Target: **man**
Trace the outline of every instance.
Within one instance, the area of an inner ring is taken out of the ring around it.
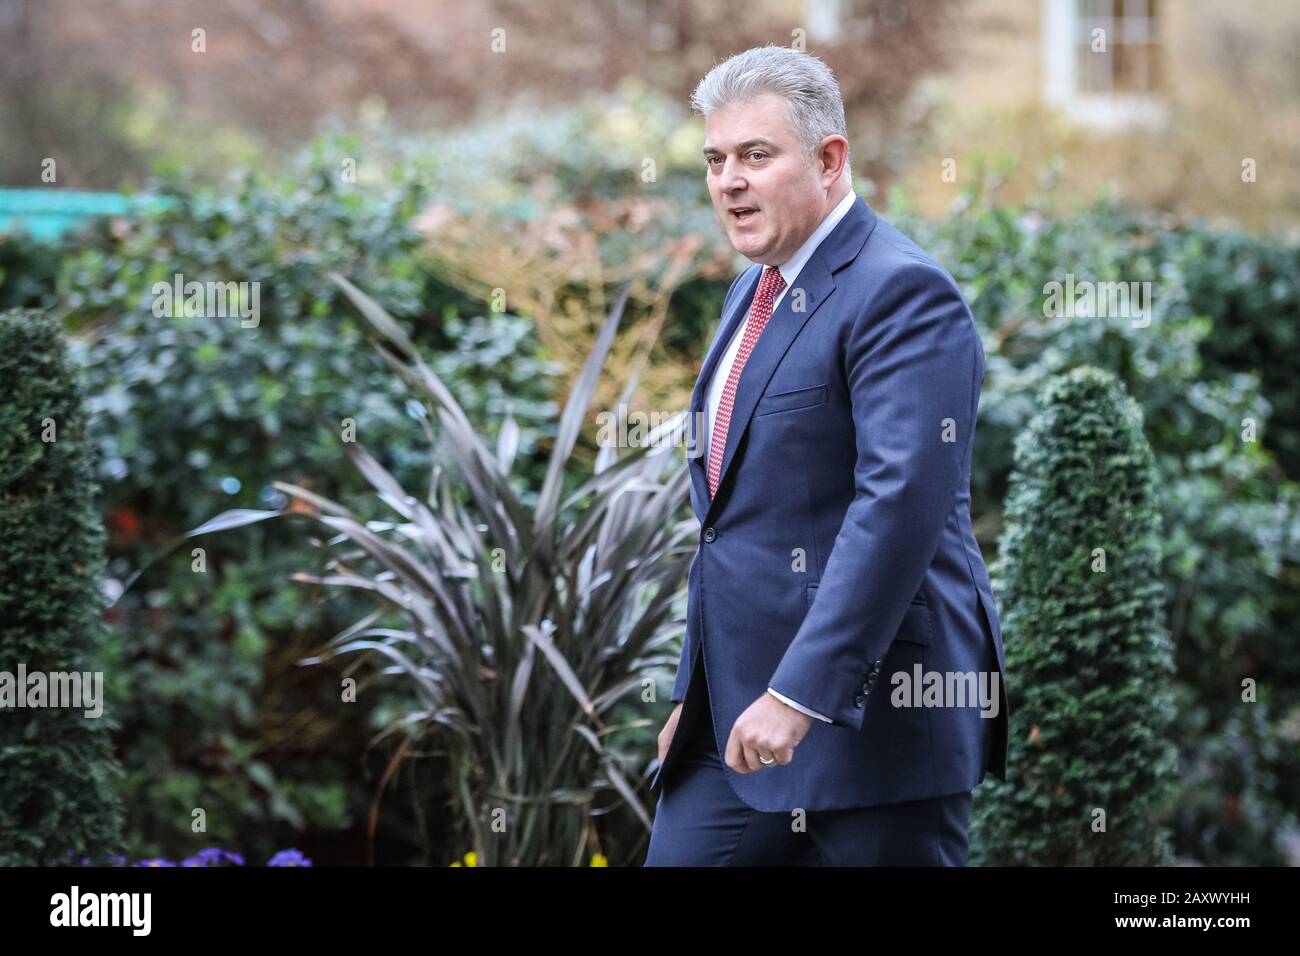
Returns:
[[[691,498],[702,532],[689,577],[688,627],[652,788],[662,785],[646,865],[965,865],[971,790],[988,770],[1005,780],[1007,711],[1001,636],[989,578],[970,525],[969,473],[984,355],[970,312],[949,274],[852,192],[843,102],[830,70],[817,58],[781,46],[750,49],[713,68],[693,93],[693,106],[705,115],[707,183],[714,206],[734,247],[755,264],[734,280],[692,398]],[[917,684],[932,671],[939,675],[939,691],[922,694]]]

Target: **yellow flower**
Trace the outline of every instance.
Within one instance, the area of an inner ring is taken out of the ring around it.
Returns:
[[[604,854],[597,853],[591,858],[590,866],[595,867],[608,867],[607,859]]]

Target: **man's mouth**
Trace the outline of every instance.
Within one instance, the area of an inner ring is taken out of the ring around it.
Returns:
[[[746,221],[756,214],[757,210],[753,207],[744,206],[746,207],[735,207],[730,210],[730,214],[738,221]]]

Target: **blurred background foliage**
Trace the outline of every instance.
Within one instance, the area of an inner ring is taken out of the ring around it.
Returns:
[[[69,24],[71,5],[0,0],[5,88],[0,183],[38,186],[43,156],[59,158],[58,187],[119,188],[163,196],[171,205],[94,223],[46,246],[17,231],[0,237],[0,307],[46,308],[69,332],[92,422],[107,542],[111,675],[131,856],[182,856],[214,841],[260,858],[291,844],[318,862],[446,863],[466,851],[449,836],[445,753],[395,765],[402,743],[367,744],[414,706],[402,689],[361,670],[365,691],[350,711],[337,706],[343,665],[297,666],[366,609],[365,604],[289,578],[321,558],[275,521],[204,539],[206,573],[194,573],[191,548],[165,551],[182,532],[227,509],[281,507],[272,480],[289,480],[366,512],[365,487],[339,449],[344,419],[354,420],[358,439],[403,485],[418,484],[431,466],[423,418],[326,272],[338,270],[396,317],[490,443],[508,411],[520,428],[515,478],[522,501],[537,495],[560,408],[619,290],[631,281],[629,302],[592,407],[669,412],[684,408],[729,283],[742,266],[716,225],[702,176],[703,122],[685,109],[685,93],[721,53],[700,40],[715,22],[743,30],[733,47],[789,40],[781,4],[683,4],[647,45],[636,10],[620,19],[603,3],[573,4],[573,20],[530,14],[526,4],[449,11],[432,38],[375,3],[345,9],[293,0],[227,5],[203,18],[214,44],[211,63],[230,83],[205,86],[190,57],[194,5],[180,2],[143,19],[127,0],[99,5],[123,19],[122,29]],[[863,3],[857,37],[819,47],[846,86],[858,191],[954,273],[972,306],[988,356],[972,482],[975,526],[989,562],[996,554],[1015,438],[1035,415],[1035,396],[1047,378],[1085,363],[1113,373],[1138,403],[1156,464],[1166,622],[1174,642],[1180,782],[1173,843],[1182,861],[1261,864],[1300,860],[1300,651],[1295,646],[1300,597],[1300,390],[1292,359],[1300,322],[1295,194],[1285,183],[1287,129],[1268,122],[1274,170],[1252,190],[1203,189],[1196,178],[1218,174],[1183,164],[1155,196],[1135,185],[1160,136],[1027,136],[1038,115],[1002,117],[985,161],[964,152],[956,182],[937,182],[936,169],[959,125],[941,117],[928,75],[946,63],[963,23],[940,4]],[[1043,283],[1070,275],[1095,281],[1152,282],[1152,323],[1044,316]],[[154,283],[184,279],[260,282],[260,322],[153,315]],[[460,38],[500,17],[514,26],[510,76]],[[635,863],[641,825],[633,812],[600,817],[613,863]],[[1119,185],[1104,190],[1074,172],[1093,155],[1109,157]],[[572,457],[575,475],[590,475],[598,450],[589,418]],[[656,732],[642,727],[624,745],[649,765]],[[1187,215],[1193,194],[1220,197],[1214,221]],[[209,834],[191,834],[189,809],[208,807]],[[572,44],[580,22],[582,56],[555,57],[555,43]],[[667,715],[667,701],[629,705],[655,720]],[[1240,701],[1245,677],[1259,682],[1258,703]],[[1246,419],[1258,424],[1258,441],[1242,440]],[[348,67],[316,77],[324,58]]]
[[[200,195],[181,182],[164,187],[175,206],[136,221],[107,223],[65,245],[54,281],[41,296],[71,331],[93,418],[109,543],[111,597],[143,566],[145,572],[109,612],[119,643],[111,676],[123,717],[119,748],[128,769],[127,803],[136,857],[189,852],[188,807],[209,809],[209,836],[254,854],[273,851],[286,832],[341,829],[366,822],[371,795],[363,785],[364,736],[383,708],[340,719],[337,677],[295,667],[320,639],[350,623],[349,608],[324,604],[288,576],[304,566],[279,528],[253,528],[243,535],[204,541],[206,573],[195,573],[189,548],[154,559],[175,537],[227,506],[266,507],[277,503],[271,480],[289,479],[331,496],[358,487],[339,450],[346,419],[393,471],[408,477],[424,470],[412,408],[323,271],[334,268],[362,283],[411,326],[441,372],[468,396],[467,406],[485,432],[494,430],[508,406],[520,426],[520,458],[529,463],[556,413],[548,381],[556,372],[538,353],[531,324],[519,316],[488,312],[439,281],[417,253],[421,241],[409,222],[419,206],[414,186],[374,194],[350,189],[307,160],[275,177],[249,172],[227,193]],[[153,315],[154,282],[172,283],[175,273],[200,281],[238,275],[260,283],[260,320],[254,329],[232,320]],[[327,863],[342,843],[312,849]]]

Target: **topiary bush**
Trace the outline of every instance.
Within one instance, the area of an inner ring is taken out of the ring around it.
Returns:
[[[1171,738],[1174,715],[1172,646],[1164,623],[1154,458],[1143,434],[1141,412],[1113,375],[1083,366],[1048,382],[1039,399],[1040,410],[1017,441],[999,557],[991,571],[1000,600],[1009,684],[1018,704],[1011,708],[1009,777],[980,788],[972,819],[972,862],[1000,865],[1155,865],[1171,861],[1168,819],[1177,776],[1177,752]]]
[[[102,672],[101,649],[106,635],[101,620],[104,534],[98,518],[92,453],[80,390],[57,324],[37,311],[0,312],[0,673],[0,841],[0,861],[9,865],[66,864],[71,856],[99,858],[122,849],[123,811],[115,788],[122,772],[115,762],[110,732],[115,725],[101,697],[96,717],[80,706],[17,706],[19,666],[29,675]]]

